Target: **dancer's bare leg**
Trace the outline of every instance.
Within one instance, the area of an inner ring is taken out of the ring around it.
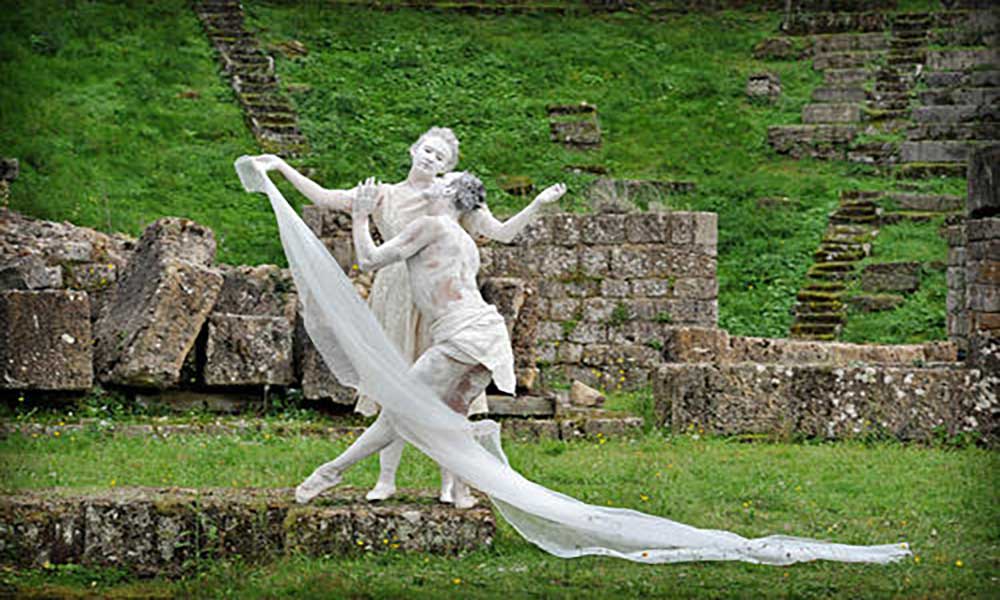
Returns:
[[[302,504],[306,503],[327,489],[336,485],[341,481],[343,471],[361,460],[381,450],[398,439],[394,429],[383,411],[374,423],[365,430],[351,446],[335,459],[320,466],[302,483],[296,489],[296,501]]]
[[[396,492],[395,480],[397,471],[400,464],[405,443],[404,439],[398,438],[380,451],[379,459],[380,463],[380,471],[377,483],[373,489],[366,494],[366,499],[370,501],[380,501],[388,499]]]
[[[492,377],[491,372],[480,364],[469,365],[466,371],[453,387],[449,396],[449,405],[458,412],[467,414],[469,405],[485,389]],[[441,502],[447,502],[451,501],[456,508],[465,509],[473,507],[477,504],[477,500],[471,493],[468,486],[464,481],[442,468],[442,485]]]

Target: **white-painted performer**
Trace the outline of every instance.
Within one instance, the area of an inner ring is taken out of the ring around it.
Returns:
[[[372,178],[358,186],[352,205],[354,244],[360,268],[366,272],[405,262],[408,269],[412,301],[429,327],[431,343],[410,368],[410,375],[428,386],[457,413],[466,414],[473,399],[481,395],[492,378],[500,390],[513,394],[515,385],[511,345],[503,317],[481,297],[476,280],[480,264],[478,248],[472,238],[459,224],[459,218],[483,207],[486,193],[480,180],[469,174],[463,174],[437,185],[424,208],[425,215],[414,219],[395,236],[376,248],[369,230],[369,217],[375,209],[379,187]],[[318,468],[295,490],[298,502],[307,502],[324,490],[338,483],[345,469],[362,459],[396,442],[397,437],[384,412],[342,455]],[[451,495],[456,507],[467,508],[476,504],[466,484],[453,477]],[[554,201],[565,193],[565,185],[557,184],[543,192]]]
[[[449,128],[431,127],[410,148],[412,163],[407,178],[399,183],[377,185],[377,202],[370,216],[384,240],[397,237],[406,226],[425,215],[436,199],[433,192],[460,174],[450,171],[457,165],[459,142]],[[369,298],[370,308],[389,338],[410,362],[416,361],[431,344],[431,332],[412,298],[407,263],[397,262],[378,270]],[[494,217],[485,203],[463,214],[460,222],[469,233],[508,243],[532,221],[543,206],[557,200],[561,195],[550,188],[545,190],[518,214],[502,222]],[[273,155],[255,157],[255,162],[262,170],[277,170],[301,193],[317,205],[342,211],[351,211],[359,187],[344,190],[323,188],[297,171],[281,158]],[[373,501],[388,499],[396,492],[395,479],[405,443],[399,438],[380,453],[380,474],[375,486],[366,497]],[[366,415],[374,415],[378,407],[372,399],[361,396],[356,409]],[[442,470],[441,501],[452,502],[450,474]],[[486,412],[485,394],[479,394],[469,405],[468,415]]]

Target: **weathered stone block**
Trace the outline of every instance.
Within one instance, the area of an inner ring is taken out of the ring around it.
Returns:
[[[13,389],[65,390],[82,390],[90,388],[93,381],[90,307],[87,293],[77,291],[51,290],[47,291],[12,291],[0,292],[0,382],[0,388]]]
[[[1000,217],[993,217],[989,218],[971,218],[965,221],[965,231],[968,240],[973,242],[1000,239]]]
[[[585,276],[592,277],[599,277],[603,278],[609,274],[610,264],[610,248],[605,246],[586,246],[579,249],[579,262],[580,270]]]
[[[666,362],[693,363],[700,362],[720,362],[724,360],[728,352],[729,342],[729,334],[724,330],[715,328],[697,327],[682,327],[670,326],[662,329],[661,337],[662,347],[662,359]]]
[[[810,104],[803,107],[802,116],[803,123],[809,124],[832,123],[853,123],[861,121],[861,110],[859,105],[853,104]]]
[[[555,246],[541,246],[536,249],[541,251],[537,258],[537,262],[532,263],[530,268],[541,275],[551,277],[560,277],[571,276],[579,272],[579,256],[575,249]]]
[[[95,326],[95,370],[100,380],[122,385],[162,388],[179,383],[181,368],[221,290],[223,278],[219,272],[206,266],[214,257],[215,243],[211,230],[185,219],[165,218],[157,221],[147,228]]]
[[[617,214],[600,214],[598,215],[588,215],[581,220],[581,242],[588,244],[619,244],[625,241],[625,215]]]
[[[904,303],[905,299],[901,296],[893,294],[860,294],[849,299],[849,303],[861,312],[868,313],[892,310],[896,309]]]
[[[903,142],[900,146],[900,160],[904,162],[965,162],[974,147],[967,142],[955,141],[922,141],[912,142]]]
[[[674,245],[681,246],[689,244],[693,242],[694,234],[694,213],[677,212],[672,214],[671,225],[671,237],[670,242]]]
[[[548,230],[548,242],[554,244],[568,246],[573,246],[580,242],[580,233],[582,226],[582,222],[587,216],[569,213],[557,213],[543,216],[540,220],[545,225]]]
[[[917,262],[895,262],[893,263],[881,263],[868,265],[862,273],[862,287],[865,291],[886,292],[913,292],[920,286],[921,265]]]
[[[718,240],[717,229],[718,216],[716,213],[702,212],[693,213],[694,225],[694,243],[700,246],[712,248],[710,255],[714,256]]]
[[[631,292],[633,297],[647,297],[651,298],[671,296],[674,291],[674,280],[667,278],[656,278],[654,279],[636,279],[631,281]]]
[[[38,254],[16,257],[0,264],[0,290],[31,290],[62,287],[62,273],[60,267],[49,267]]]
[[[993,285],[970,284],[967,288],[967,308],[973,311],[988,312],[1000,312],[1000,287]]]
[[[989,437],[995,434],[998,406],[996,397],[983,392],[979,371],[954,368],[925,368],[894,366],[838,367],[819,365],[743,365],[672,364],[660,368],[653,386],[657,413],[661,421],[679,432],[692,423],[716,434],[762,433],[784,435],[794,434],[835,438],[890,435],[903,439],[929,440],[940,430],[952,434],[964,431],[977,431]],[[970,422],[970,406],[982,405]]]
[[[480,291],[485,301],[496,306],[498,311],[505,319],[509,335],[513,335],[513,330],[526,297],[526,284],[523,279],[494,277],[483,279],[480,285]]]
[[[937,50],[928,52],[926,58],[927,69],[934,71],[957,71],[974,70],[980,66],[995,65],[1000,64],[1000,53],[996,50]]]
[[[672,220],[671,213],[647,212],[649,213],[634,213],[625,216],[625,231],[627,241],[631,243],[646,243],[667,242],[671,240],[670,224]]]
[[[350,406],[355,404],[357,394],[355,390],[340,384],[329,368],[309,337],[299,316],[297,320],[294,335],[294,344],[296,367],[296,373],[302,386],[303,397],[310,400],[327,400],[339,404]]]
[[[781,60],[794,59],[799,57],[801,53],[795,46],[791,39],[784,37],[767,38],[756,44],[753,49],[753,57],[759,60]]]
[[[569,341],[582,344],[603,343],[608,339],[608,335],[607,326],[602,323],[584,322],[578,324],[567,333],[566,337]]]
[[[677,277],[674,283],[673,290],[673,295],[678,298],[686,298],[704,300],[709,300],[717,298],[718,294],[718,284],[717,279],[705,277]]]
[[[551,417],[555,412],[555,405],[552,397],[530,396],[509,397],[511,396],[487,395],[488,415],[493,416],[539,417]]]
[[[289,385],[294,381],[292,324],[284,317],[255,316],[214,313],[209,317],[205,353],[204,382],[208,385],[234,386],[247,385]]]
[[[219,265],[224,281],[212,312],[240,315],[283,317],[290,322],[294,322],[297,297],[290,272],[275,265],[243,266],[234,267],[227,265]]]
[[[762,100],[768,102],[775,102],[781,95],[782,89],[779,75],[771,73],[756,73],[749,76],[746,86],[746,95],[752,100]]]
[[[967,207],[969,216],[973,218],[993,216],[1000,212],[1000,145],[995,145],[975,151],[969,161],[968,174],[968,196]],[[1000,219],[990,219],[995,222]]]
[[[605,279],[601,282],[600,293],[602,296],[614,298],[622,298],[629,295],[630,285],[628,281],[621,279]]]

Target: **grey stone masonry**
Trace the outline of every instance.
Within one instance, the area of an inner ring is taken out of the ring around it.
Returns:
[[[256,563],[291,554],[311,556],[358,556],[371,552],[412,552],[453,555],[491,545],[495,534],[495,522],[489,507],[459,510],[432,502],[427,493],[403,491],[396,499],[374,505],[363,500],[363,491],[341,488],[324,494],[308,506],[295,505],[292,489],[233,489],[123,488],[100,491],[47,490],[0,496],[0,562],[8,567],[39,568],[48,564],[77,564],[101,568],[118,568],[140,576],[179,576],[190,572],[200,559],[236,559]]]
[[[660,357],[649,344],[660,338],[665,327],[682,324],[715,327],[718,313],[716,270],[717,220],[714,213],[664,212],[660,213],[584,214],[561,213],[544,215],[524,231],[511,245],[493,244],[482,247],[481,277],[517,277],[533,283],[538,292],[538,322],[534,338],[537,361],[555,366],[573,378],[605,388],[643,386]]]
[[[830,123],[853,123],[861,121],[861,106],[854,104],[809,104],[804,107],[802,115],[803,122],[807,124]]]
[[[994,215],[1000,214],[1000,144],[980,149],[974,154],[969,164],[968,177],[968,212],[971,217]]]
[[[86,292],[65,290],[44,290],[40,291],[0,291],[0,389],[39,390],[87,390],[93,383],[91,327],[89,299]]]
[[[655,411],[661,424],[680,432],[693,424],[715,435],[764,434],[792,437],[845,438],[892,436],[899,439],[929,441],[940,433],[951,434],[976,433],[989,445],[996,445],[1000,415],[997,375],[952,365],[929,368],[925,367],[877,365],[843,367],[824,364],[786,365],[741,364],[721,365],[699,364],[689,365],[676,364],[660,367],[654,382]]]

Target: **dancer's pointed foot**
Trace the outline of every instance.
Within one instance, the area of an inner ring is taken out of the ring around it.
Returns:
[[[472,495],[469,487],[464,481],[456,480],[453,486],[453,494],[454,506],[459,509],[466,509],[471,508],[478,503],[477,499]]]
[[[449,471],[442,469],[441,474],[441,489],[439,497],[439,501],[445,504],[452,504],[454,501],[454,486],[455,480],[453,476]]]
[[[309,502],[324,491],[340,483],[342,478],[341,474],[338,470],[320,467],[314,471],[311,475],[296,488],[295,495],[296,501],[300,504],[305,504]]]
[[[477,505],[478,501],[475,496],[472,495],[468,489],[466,489],[461,493],[456,492],[454,496],[454,506],[458,509],[468,509]]]
[[[373,489],[366,494],[366,499],[369,501],[382,501],[387,499],[394,495],[396,491],[396,484],[379,481]]]

